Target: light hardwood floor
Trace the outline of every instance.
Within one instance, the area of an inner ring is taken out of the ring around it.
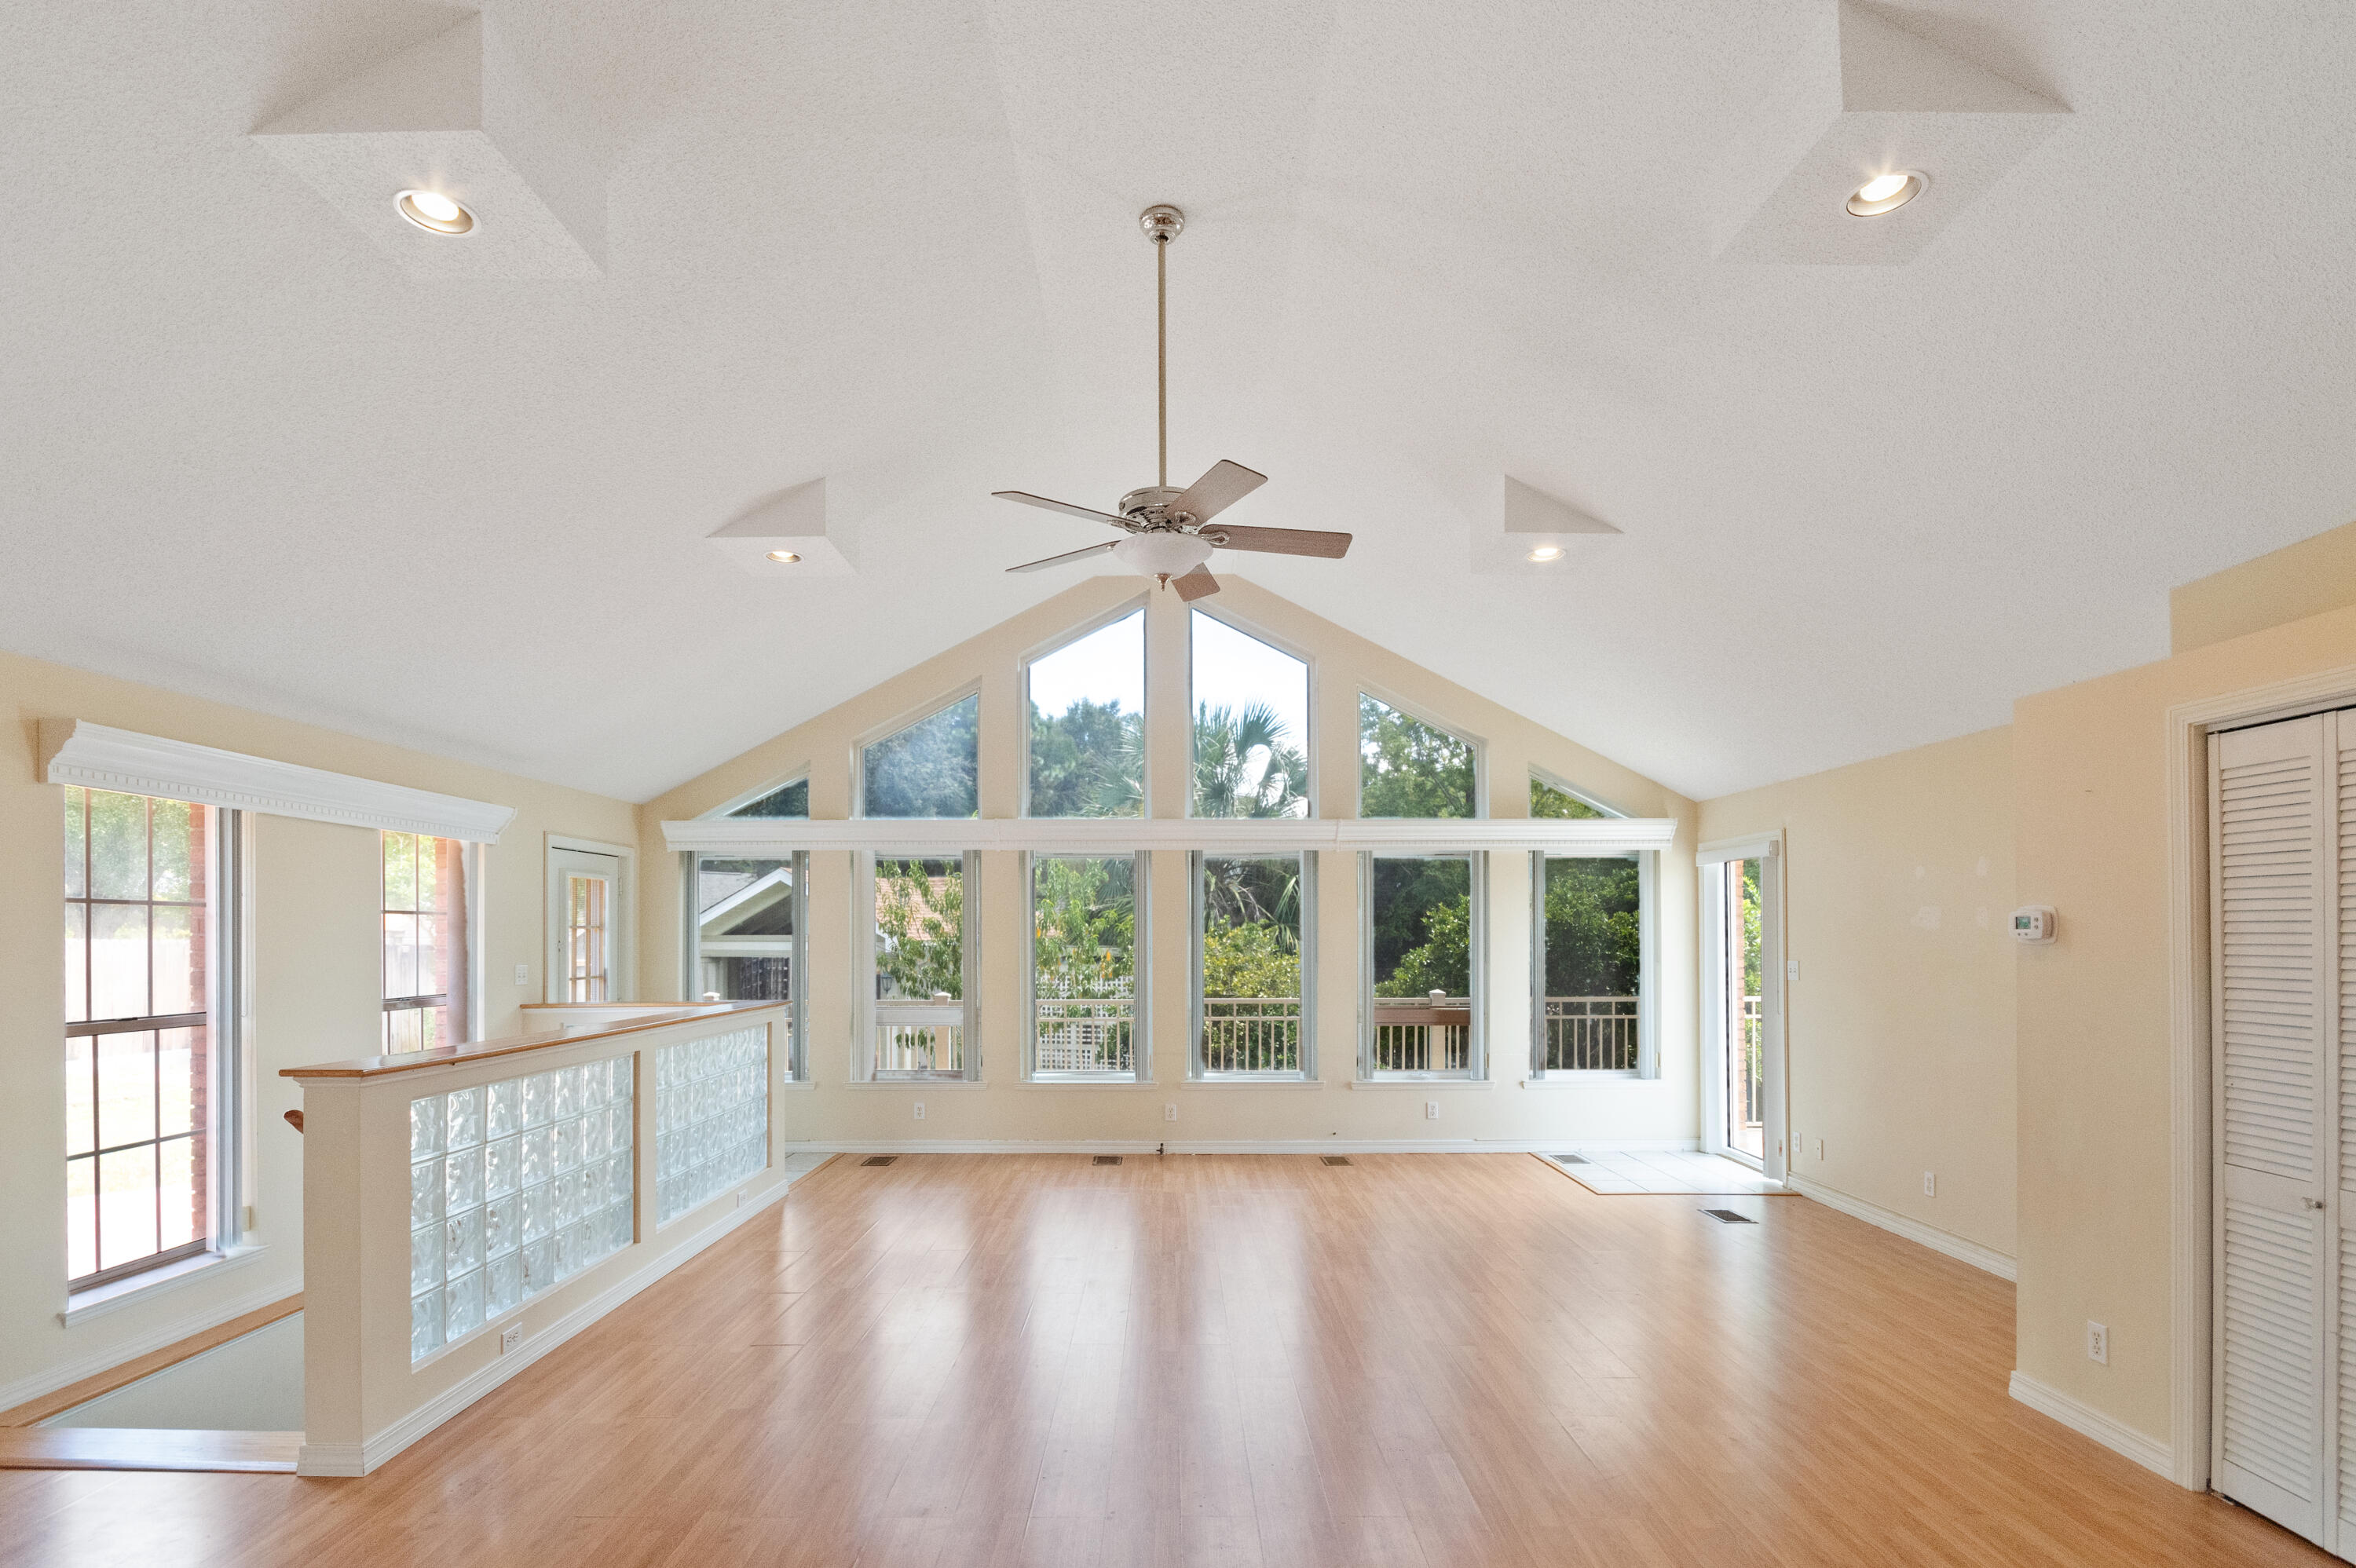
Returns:
[[[1283,1568],[1648,1568],[1656,1564],[2272,1564],[2331,1561],[2253,1515],[2186,1493],[2010,1401],[2012,1287],[1804,1200],[1596,1197],[1526,1156],[1358,1156],[1344,1168],[1304,1157],[1131,1156],[1117,1169],[1076,1157],[905,1157],[884,1170],[838,1158],[765,1215],[363,1481],[215,1475],[0,1473],[0,1561],[11,1564],[635,1564],[958,1568],[1221,1563]],[[1759,1226],[1722,1226],[1697,1211],[1705,1201],[1760,1214]]]

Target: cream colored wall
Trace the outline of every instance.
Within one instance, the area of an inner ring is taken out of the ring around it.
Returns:
[[[1316,1083],[1307,1087],[1187,1083],[1190,929],[1184,855],[1157,852],[1151,869],[1148,1001],[1153,1081],[1150,1088],[1032,1084],[1023,1081],[1021,960],[1024,912],[1019,856],[986,853],[979,872],[980,1083],[977,1086],[851,1083],[853,998],[864,979],[853,969],[850,855],[816,853],[810,875],[809,1091],[785,1094],[778,1113],[789,1138],[860,1142],[1077,1143],[1110,1140],[1203,1143],[1335,1140],[1688,1140],[1697,1135],[1694,805],[1663,787],[1242,580],[1223,576],[1218,612],[1313,661],[1314,790],[1321,816],[1355,813],[1357,695],[1365,687],[1483,741],[1492,814],[1526,816],[1528,771],[1537,765],[1636,816],[1677,817],[1677,846],[1663,856],[1659,904],[1662,1075],[1655,1081],[1589,1080],[1569,1088],[1522,1088],[1529,1036],[1529,880],[1526,856],[1493,857],[1488,905],[1491,1080],[1483,1084],[1355,1087],[1359,979],[1357,863],[1352,855],[1321,855],[1316,901]],[[1019,662],[1141,596],[1135,580],[1092,579],[641,806],[643,994],[679,997],[682,922],[678,858],[664,848],[660,822],[694,817],[806,773],[815,817],[848,816],[855,750],[980,683],[981,816],[1016,816],[1024,749]],[[1186,610],[1171,593],[1153,593],[1149,601],[1148,770],[1151,815],[1184,816],[1187,768]],[[1441,1102],[1440,1120],[1425,1120],[1425,1101]]]
[[[2356,607],[2211,645],[2126,672],[2022,699],[2016,705],[2014,731],[2019,899],[2058,909],[2059,940],[2021,953],[2018,976],[2020,1114],[2018,1368],[2147,1435],[2169,1436],[2170,910],[2166,711],[2172,706],[2356,666]],[[2094,1318],[2110,1328],[2109,1364],[2096,1366],[2083,1354],[2083,1324]]]
[[[2348,523],[2170,591],[2171,652],[2179,654],[2356,603],[2356,523]]]
[[[537,998],[542,960],[541,844],[547,831],[628,842],[637,830],[630,805],[36,660],[0,654],[0,711],[14,720],[0,731],[0,883],[14,893],[0,903],[0,1406],[13,1403],[301,1286],[301,1138],[281,1118],[301,1098],[280,1067],[369,1054],[379,1035],[380,837],[375,831],[274,816],[252,817],[254,936],[251,1047],[259,1056],[254,1235],[266,1248],[251,1260],[66,1329],[57,1316],[65,1305],[63,997],[60,969],[61,791],[37,778],[39,720],[74,719],[514,806],[518,814],[498,845],[485,849],[484,1006],[487,1034],[514,1032],[519,1001]],[[513,985],[516,964],[530,965],[531,987]]]
[[[1801,962],[1801,978],[1786,985],[1792,1174],[2008,1255],[2016,1247],[2014,946],[2006,923],[2013,903],[2013,786],[2010,729],[2001,728],[1701,804],[1698,825],[1703,843],[1782,829],[1786,956]],[[1936,1197],[1922,1195],[1923,1171],[1936,1172]]]

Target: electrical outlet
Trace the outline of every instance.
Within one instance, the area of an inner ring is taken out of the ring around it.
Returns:
[[[1819,1138],[1815,1143],[1815,1158],[1820,1161],[1825,1158],[1825,1147],[1823,1139]]]
[[[1164,1121],[1169,1122],[1174,1122],[1178,1116],[1178,1105],[1174,1103],[1165,1103],[1164,1109]]]
[[[926,1113],[926,1104],[920,1101],[915,1103],[913,1107],[914,1120],[925,1120]]]
[[[1786,959],[1785,970],[1787,981],[1795,982],[1801,978],[1801,964],[1797,958]]]
[[[530,983],[530,965],[525,963],[518,963],[515,967],[515,984],[519,987],[527,987]]]
[[[735,1207],[741,1209],[748,1203],[751,1195],[749,1188],[738,1191],[735,1196]]]
[[[1925,1170],[1922,1175],[1922,1192],[1925,1197],[1936,1197],[1936,1178],[1933,1172]]]
[[[519,1349],[522,1340],[523,1329],[521,1323],[508,1326],[502,1330],[499,1339],[499,1354],[503,1356]]]
[[[2107,1364],[2107,1329],[2104,1324],[2088,1319],[2085,1325],[2085,1348],[2087,1359],[2098,1364]]]
[[[1428,1100],[1425,1104],[1425,1115],[1427,1119],[1434,1120],[1439,1119],[1440,1113],[1440,1102]]]

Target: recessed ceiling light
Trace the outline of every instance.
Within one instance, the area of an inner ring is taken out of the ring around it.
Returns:
[[[1559,545],[1544,545],[1536,548],[1529,551],[1526,559],[1532,562],[1549,562],[1562,558],[1566,551]]]
[[[1902,171],[1879,176],[1866,182],[1847,199],[1847,209],[1851,215],[1876,216],[1894,210],[1911,201],[1927,187],[1927,177],[1915,171]]]
[[[402,216],[414,225],[434,233],[454,236],[466,234],[476,228],[476,220],[471,211],[453,198],[440,192],[422,189],[404,189],[398,194],[396,205]]]
[[[787,550],[779,549],[767,552],[767,560],[781,564],[797,564],[801,559],[797,553]]]

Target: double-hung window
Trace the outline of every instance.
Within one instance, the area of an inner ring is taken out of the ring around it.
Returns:
[[[69,786],[63,790],[69,1288],[86,1289],[203,1253],[235,1226],[235,1050],[238,815],[196,804]]]
[[[475,847],[454,839],[388,830],[382,834],[382,1051],[391,1054],[453,1045],[474,1037],[471,953],[474,944]]]
[[[1650,1075],[1655,1071],[1652,923],[1657,852],[1574,857],[1540,853],[1533,855],[1532,1075],[1579,1072]],[[1531,816],[1537,818],[1594,818],[1619,815],[1548,779],[1532,777]]]
[[[869,978],[861,1076],[876,1080],[979,1078],[980,1058],[973,1003],[978,956],[969,920],[978,855],[901,854],[886,849],[861,855],[858,879],[868,918],[861,923],[862,960]],[[860,773],[862,815],[870,818],[970,818],[978,816],[979,696],[967,696],[862,749]]]
[[[1139,1078],[1146,1075],[1141,1062],[1140,908],[1144,856],[1115,858],[1039,854],[1030,858],[1032,1071],[1038,1078]]]
[[[1246,855],[1202,853],[1192,856],[1195,969],[1193,1075],[1199,1078],[1310,1078],[1315,1072],[1311,1024],[1313,858],[1306,854]]]
[[[1362,966],[1369,980],[1360,1075],[1367,1079],[1395,1076],[1479,1078],[1485,1075],[1482,1049],[1483,859],[1475,853],[1421,855],[1373,854],[1363,858],[1360,880],[1367,901]]]
[[[704,1001],[756,1001],[791,1004],[784,1077],[801,1077],[802,1001],[806,960],[808,852],[771,857],[687,855],[688,914],[684,962],[690,996]],[[807,779],[780,785],[722,815],[737,819],[805,818],[809,816]]]

